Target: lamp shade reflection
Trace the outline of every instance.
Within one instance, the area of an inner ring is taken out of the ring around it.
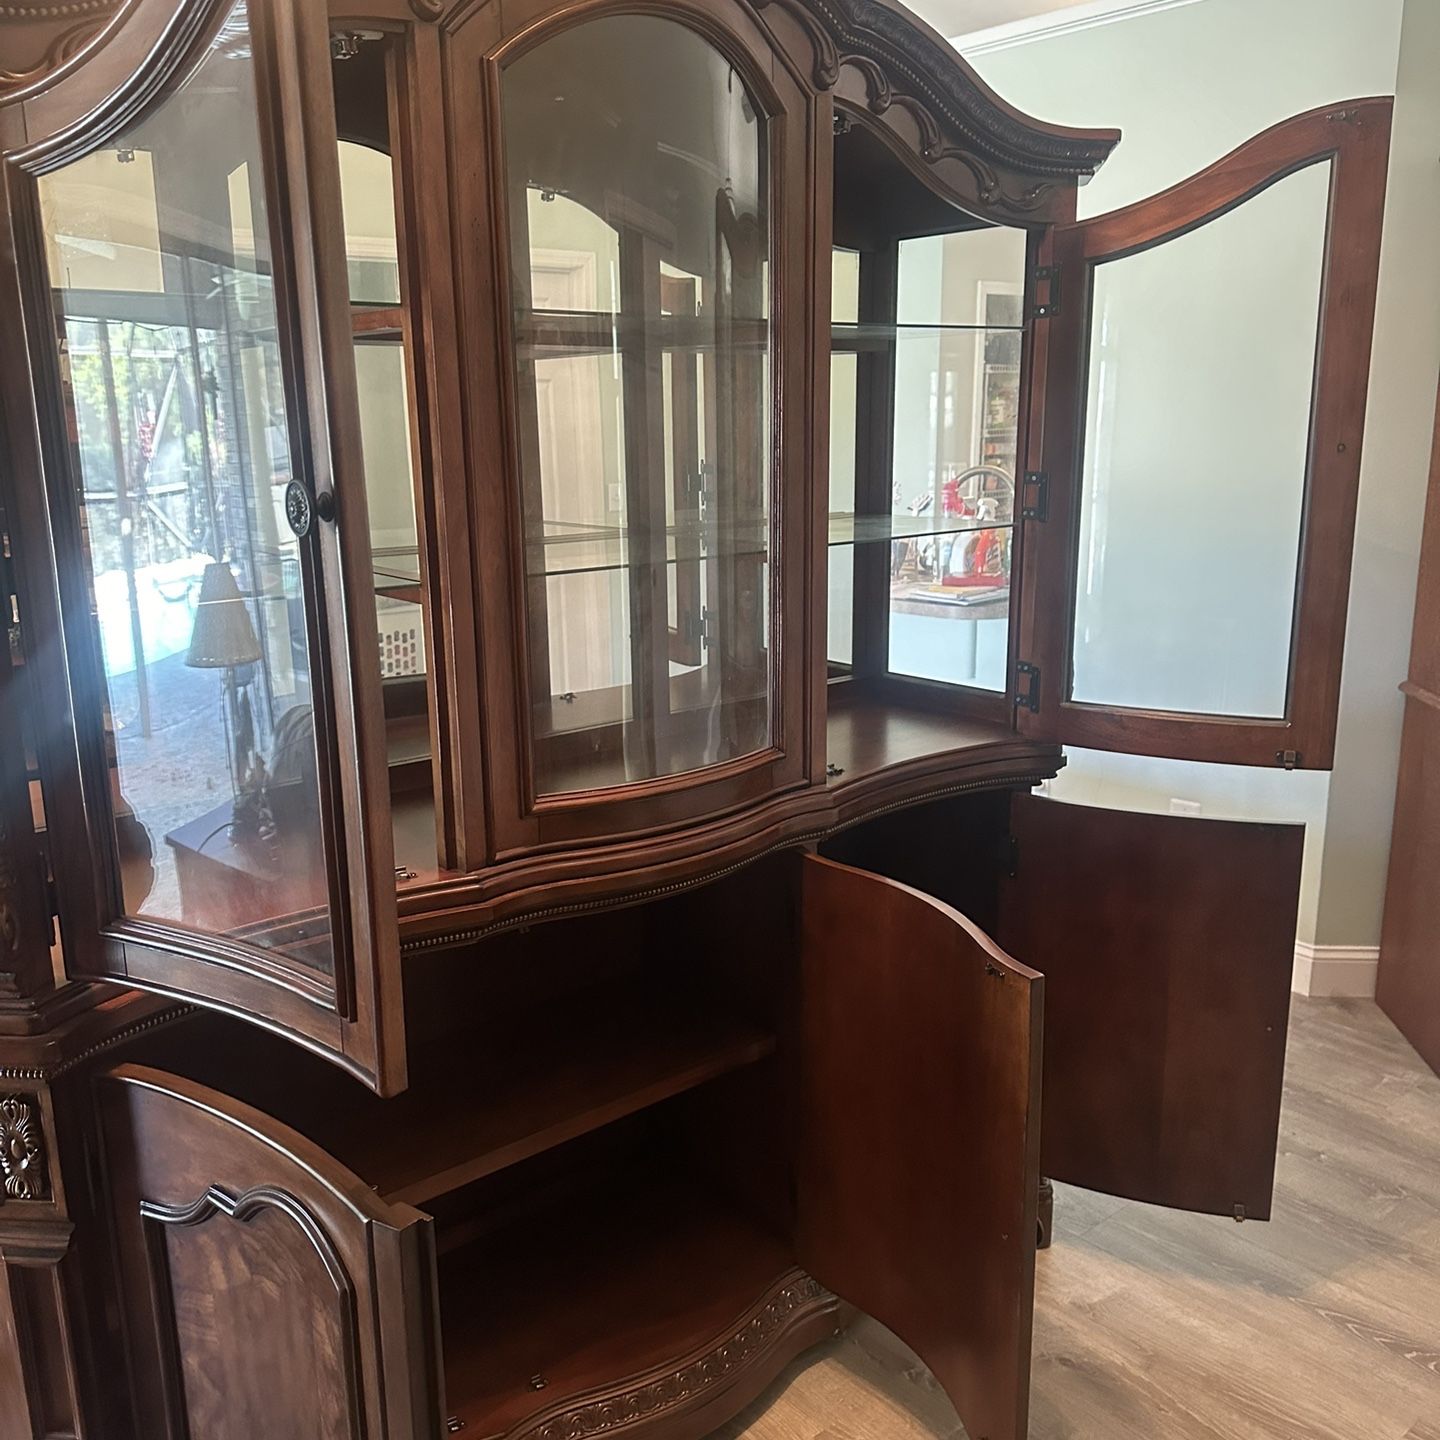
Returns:
[[[249,612],[229,564],[211,561],[204,570],[193,631],[185,663],[193,668],[228,668],[255,663],[261,659],[261,649]]]

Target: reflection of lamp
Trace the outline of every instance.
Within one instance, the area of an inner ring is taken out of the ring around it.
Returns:
[[[218,669],[225,671],[224,686],[230,728],[232,787],[235,799],[231,834],[262,834],[265,805],[265,768],[255,753],[254,721],[248,694],[248,677],[241,683],[236,669],[251,666],[263,657],[251,617],[232,570],[225,562],[211,562],[205,567],[186,665],[195,668]]]

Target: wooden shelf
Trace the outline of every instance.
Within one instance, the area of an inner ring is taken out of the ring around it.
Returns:
[[[323,1147],[388,1201],[420,1205],[773,1054],[774,1034],[700,1004],[648,1003],[629,990],[553,1005],[542,1018],[515,1016],[482,1029],[486,1039],[457,1055],[453,1046],[440,1056],[412,1054],[412,1084],[402,1095],[384,1100],[360,1090],[347,1076],[278,1038],[255,1036],[257,1050],[244,1070],[231,1065],[225,1040],[203,1019],[181,1028],[165,1063],[282,1118]]]
[[[388,1126],[364,1124],[331,1141],[332,1149],[390,1201],[420,1204],[663,1101],[774,1052],[774,1036],[726,1017],[621,1009],[597,1016],[592,1006],[547,1018],[542,1045],[502,1045],[481,1056],[467,1056],[463,1073],[450,1072],[441,1085],[425,1084],[388,1103]]]
[[[919,762],[931,762],[938,768],[961,757],[977,760],[1012,749],[1033,757],[1034,744],[1022,740],[1006,725],[896,703],[859,690],[852,696],[846,693],[854,682],[831,686],[831,705],[827,718],[827,758],[841,773],[831,778],[831,787],[853,785],[888,770]]]
[[[639,1424],[673,1422],[680,1411],[697,1421],[686,1433],[704,1433],[697,1415],[724,1395],[734,1404],[740,1386],[757,1395],[793,1354],[831,1329],[834,1301],[795,1267],[788,1248],[728,1205],[714,1191],[682,1176],[647,1168],[572,1191],[440,1259],[440,1285],[447,1412],[478,1437],[532,1435],[538,1425],[583,1406],[617,1404]]]

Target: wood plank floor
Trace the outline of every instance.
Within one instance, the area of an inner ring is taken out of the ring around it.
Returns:
[[[1440,1083],[1371,1002],[1295,999],[1275,1205],[1269,1225],[1181,1215],[1057,1186],[1055,1246],[1039,1258],[1030,1440],[1440,1440]],[[888,1333],[865,1321],[847,1337],[794,1368],[745,1416],[720,1433],[727,1440],[959,1440],[965,1431],[922,1365]]]

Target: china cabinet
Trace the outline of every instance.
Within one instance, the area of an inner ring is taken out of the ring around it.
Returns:
[[[791,1359],[867,1311],[920,1352],[977,1440],[1026,1434],[1032,1294],[1049,1178],[1240,1220],[1269,1216],[1302,836],[1301,828],[1085,809],[1036,795],[1071,744],[1243,764],[1325,768],[1333,743],[1388,148],[1390,101],[1362,98],[1286,121],[1164,195],[1078,222],[1077,193],[1121,137],[1047,124],[1010,108],[932,31],[892,0],[90,0],[0,8],[0,498],[10,642],[0,660],[0,1430],[26,1437],[701,1437],[747,1406]]]

